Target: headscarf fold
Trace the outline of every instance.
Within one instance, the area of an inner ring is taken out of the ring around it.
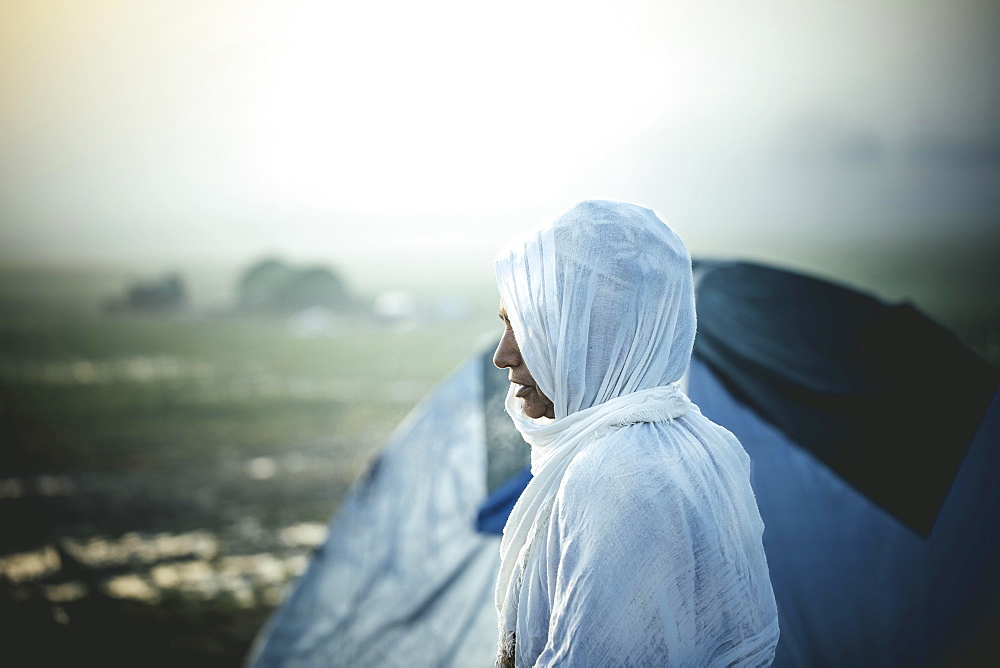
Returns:
[[[529,417],[523,413],[523,401],[509,391],[505,407],[532,450],[532,479],[509,516],[501,543],[501,565],[495,596],[499,616],[501,656],[512,655],[525,574],[537,568],[553,506],[569,465],[595,442],[617,431],[624,436],[642,423],[664,424],[666,441],[697,453],[710,452],[717,487],[737,487],[731,503],[723,489],[722,503],[704,502],[708,513],[729,523],[733,505],[738,508],[737,527],[722,527],[730,546],[755,544],[763,562],[760,534],[762,527],[748,483],[749,463],[736,440],[699,414],[677,384],[690,362],[696,327],[691,260],[680,238],[649,209],[618,202],[590,201],[581,203],[506,248],[495,261],[497,284],[523,359],[541,391],[553,401],[555,419]],[[681,417],[688,421],[683,429],[668,426]]]

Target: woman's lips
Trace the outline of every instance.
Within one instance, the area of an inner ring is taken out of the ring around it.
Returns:
[[[534,387],[529,385],[520,385],[516,391],[514,396],[520,398],[526,398],[527,394],[534,390]]]

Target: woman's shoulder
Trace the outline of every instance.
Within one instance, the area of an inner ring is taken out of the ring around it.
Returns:
[[[612,504],[617,506],[630,503],[647,504],[654,499],[662,500],[682,492],[685,487],[685,467],[680,465],[678,453],[671,443],[657,437],[652,425],[645,424],[617,430],[595,441],[581,451],[569,465],[562,479],[557,498],[585,501],[589,507]]]
[[[580,451],[570,464],[566,475],[573,477],[599,476],[611,471],[641,475],[647,473],[658,477],[670,472],[664,469],[672,468],[681,455],[674,439],[665,438],[661,425],[649,423],[639,423],[617,429],[595,440]]]

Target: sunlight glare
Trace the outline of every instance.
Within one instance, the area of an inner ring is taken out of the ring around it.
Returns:
[[[686,101],[670,100],[664,85],[681,84],[687,101],[696,100],[713,78],[695,75],[696,65],[678,54],[675,40],[669,69],[656,54],[664,50],[643,34],[637,16],[609,4],[589,12],[573,11],[571,4],[514,3],[501,11],[492,6],[449,2],[414,5],[405,1],[321,6],[303,12],[289,29],[289,50],[268,64],[255,107],[264,125],[257,156],[262,182],[275,189],[277,196],[313,206],[369,211],[372,207],[406,211],[467,210],[477,203],[513,196],[532,203],[564,188],[602,153],[643,134]]]

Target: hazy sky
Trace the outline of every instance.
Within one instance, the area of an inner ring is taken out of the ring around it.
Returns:
[[[371,254],[450,253],[480,260],[515,231],[582,198],[630,199],[654,208],[680,231],[694,251],[731,253],[856,238],[894,240],[991,224],[1000,218],[1000,2],[958,0],[643,2],[351,2],[219,0],[47,0],[5,0],[0,6],[0,258],[247,258],[266,250],[303,258],[357,259]]]

